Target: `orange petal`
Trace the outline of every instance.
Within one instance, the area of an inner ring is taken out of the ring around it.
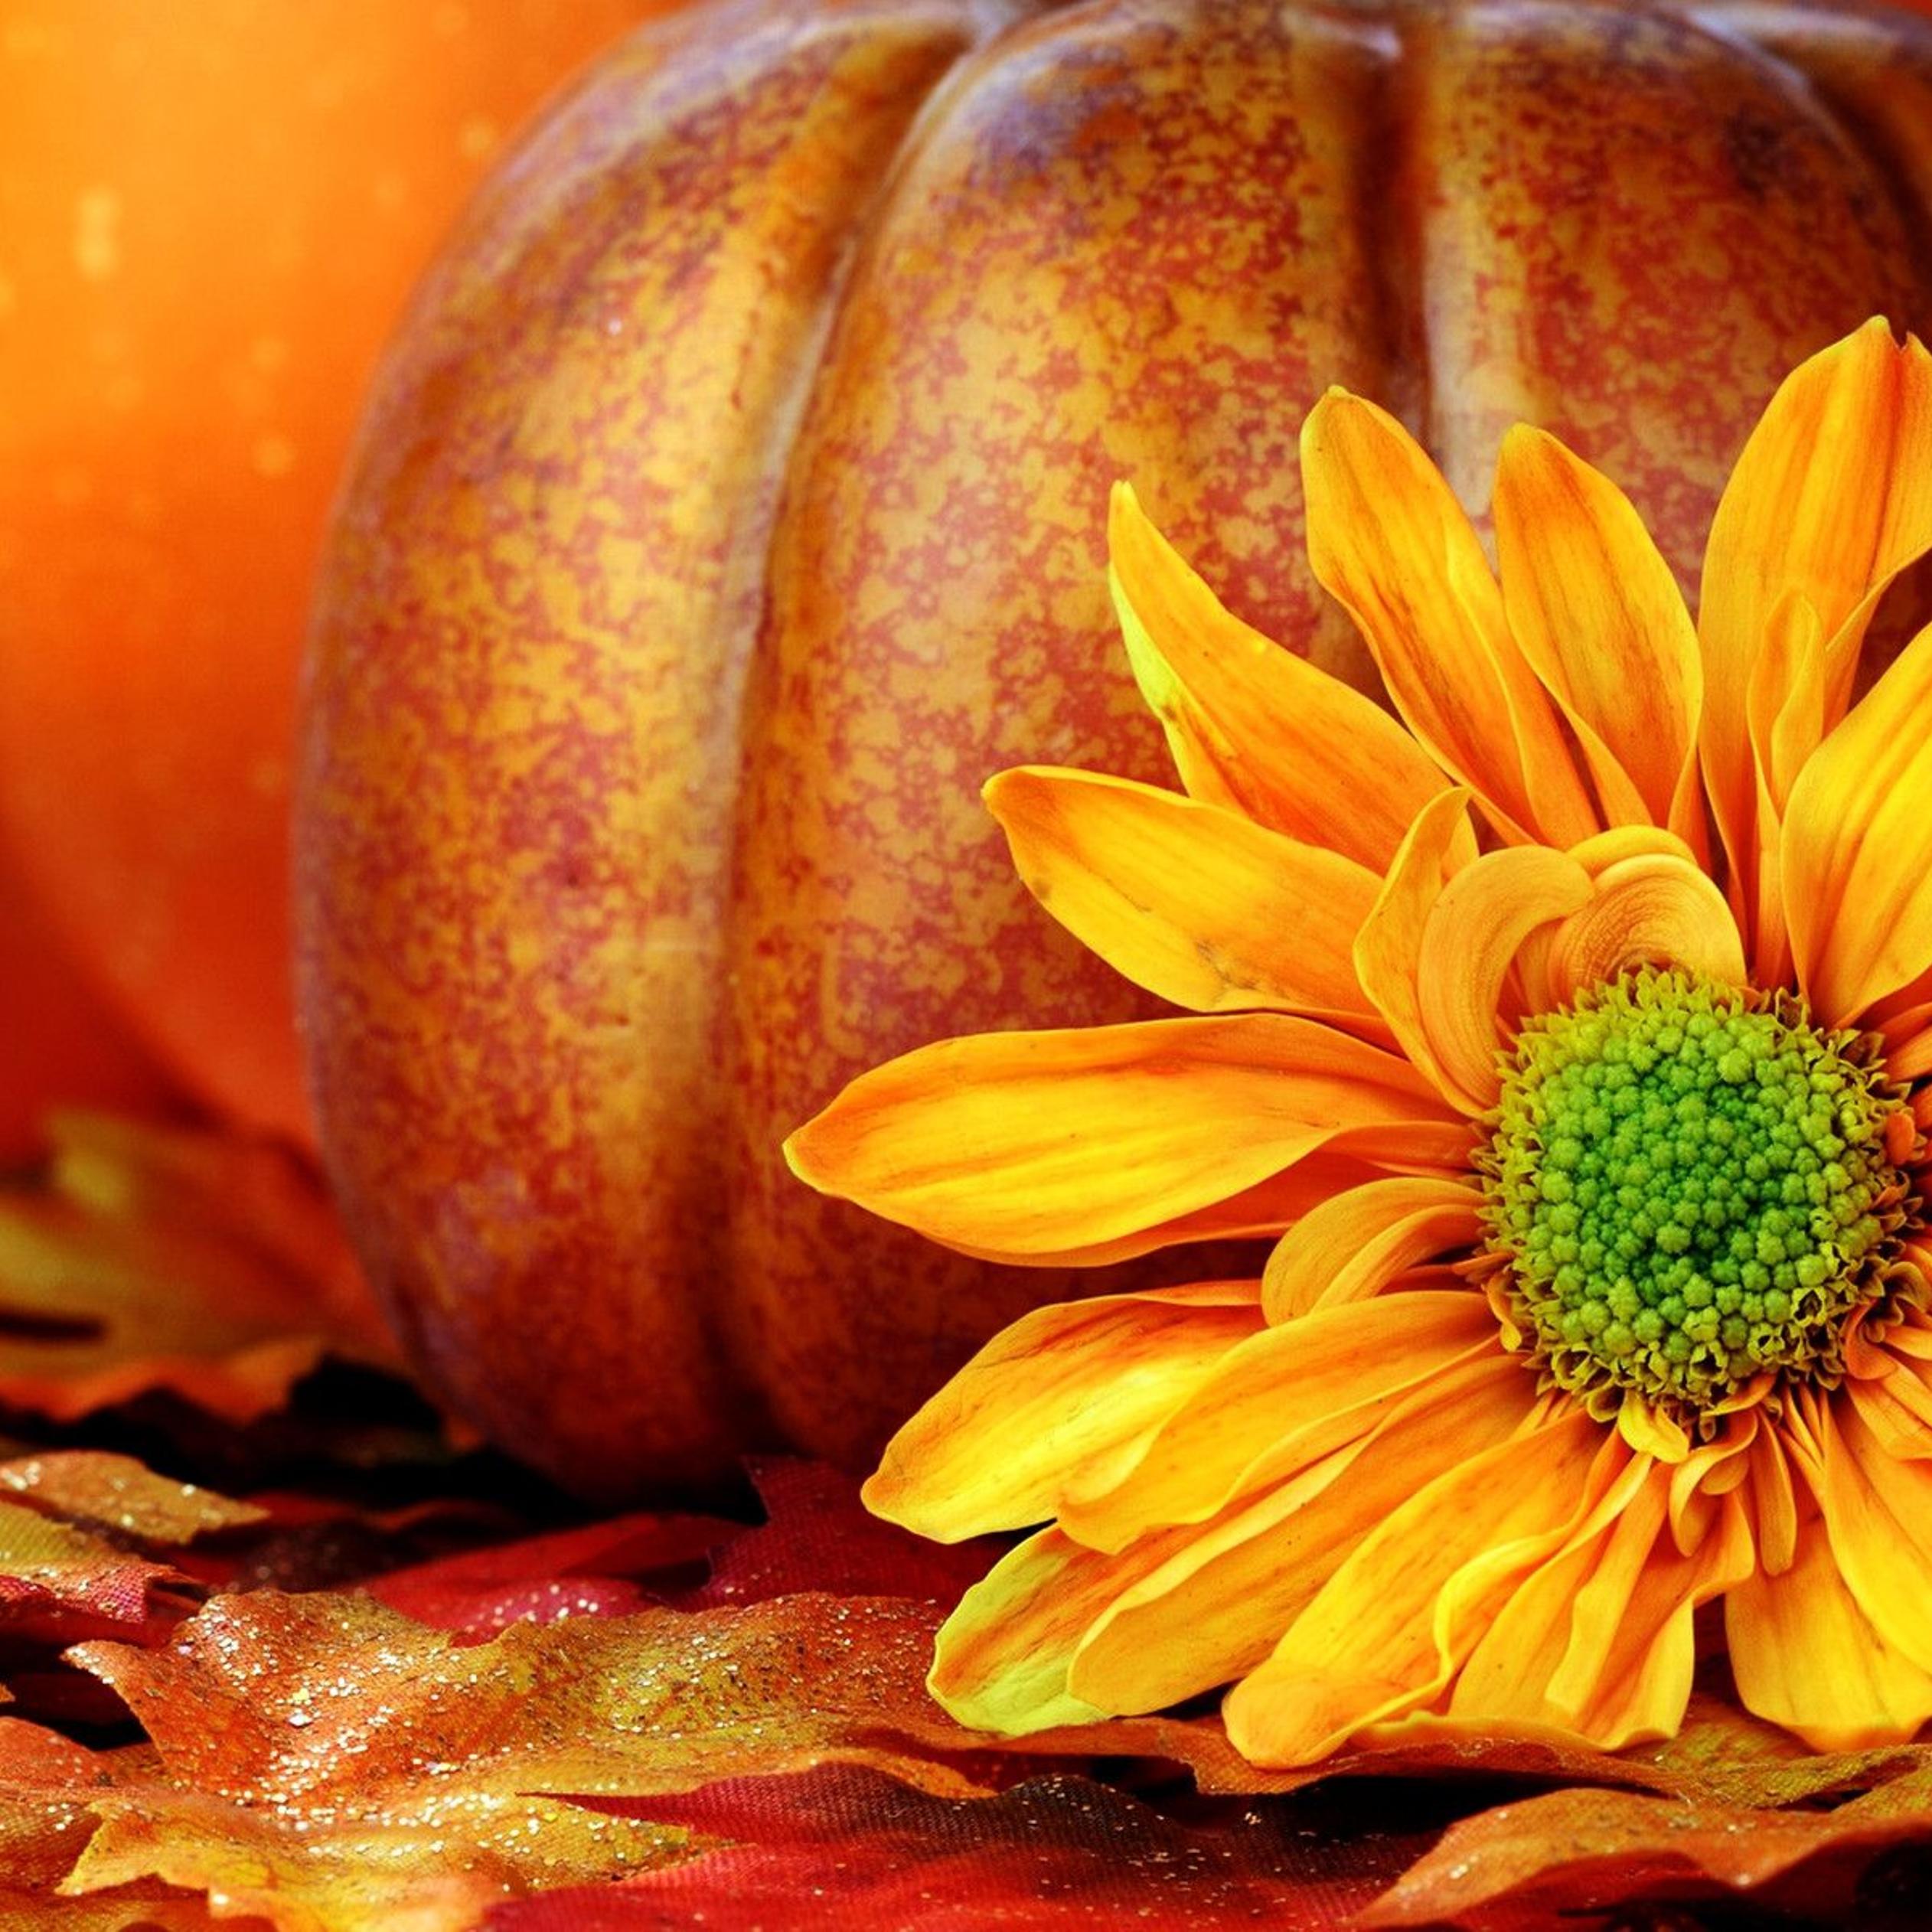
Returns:
[[[1746,693],[1746,720],[1756,767],[1774,814],[1780,818],[1798,773],[1827,733],[1824,633],[1816,611],[1806,598],[1794,591],[1784,596],[1769,616]]]
[[[1537,928],[1572,914],[1592,898],[1591,882],[1582,867],[1568,855],[1540,847],[1523,847],[1486,853],[1445,885],[1428,915],[1417,966],[1417,996],[1431,1057],[1451,1103],[1470,1113],[1480,1113],[1494,1104],[1500,1090],[1499,1056],[1508,1041],[1504,1026],[1520,1016],[1503,1010],[1504,982],[1519,948]]]
[[[1020,1543],[967,1594],[938,1632],[928,1686],[938,1702],[962,1725],[1013,1736],[1063,1725],[1085,1724],[1108,1714],[1070,1695],[1067,1686],[1067,1667],[1084,1633],[1120,1592],[1167,1558],[1172,1549],[1157,1538],[1122,1555],[1101,1555],[1073,1543],[1056,1529],[1048,1529]]]
[[[1815,1751],[1850,1752],[1906,1741],[1932,1715],[1932,1674],[1896,1649],[1876,1629],[1845,1581],[1818,1512],[1812,1506],[1796,1524],[1793,1560],[1781,1575],[1752,1574],[1732,1587],[1725,1605],[1727,1646],[1739,1696],[1748,1709],[1798,1735]],[[1920,1578],[1921,1601],[1929,1579]]]
[[[1758,984],[1788,983],[1793,967],[1781,873],[1782,824],[1790,791],[1798,773],[1821,742],[1826,732],[1825,646],[1816,612],[1803,596],[1794,592],[1783,599],[1771,615],[1757,661],[1751,669],[1747,699],[1747,726],[1756,785],[1756,823],[1741,863],[1755,867],[1754,899],[1742,888],[1749,870],[1733,882],[1734,895],[1753,935],[1754,971]]]
[[[1089,1628],[1072,1662],[1069,1684],[1080,1696],[1118,1711],[1152,1709],[1232,1679],[1265,1661],[1280,1636],[1361,1539],[1423,1483],[1476,1450],[1509,1438],[1532,1398],[1530,1383],[1517,1364],[1494,1352],[1432,1378],[1353,1444],[1294,1473],[1282,1486],[1242,1501],[1199,1527],[1162,1565],[1124,1590]]]
[[[1468,821],[1469,792],[1459,788],[1439,794],[1418,815],[1400,847],[1355,945],[1355,965],[1359,981],[1382,1014],[1406,1056],[1457,1105],[1451,1084],[1437,1062],[1422,1020],[1419,985],[1421,949],[1429,917],[1447,881],[1473,861],[1473,845]]]
[[[1904,1356],[1914,1363],[1932,1363],[1932,1318],[1918,1308],[1907,1307],[1901,1320],[1887,1332],[1884,1343],[1888,1353]],[[1928,1255],[1923,1242],[1908,1241],[1904,1245],[1908,1258],[1913,1260],[1923,1276],[1932,1277],[1932,1255]]]
[[[1281,1323],[1319,1307],[1372,1297],[1414,1265],[1481,1239],[1480,1196],[1469,1180],[1418,1176],[1373,1180],[1314,1206],[1283,1235],[1268,1259],[1264,1276],[1264,1304],[1269,1323]]]
[[[1888,1036],[1896,1042],[1885,1052],[1884,1064],[1887,1079],[1900,1083],[1918,1081],[1932,1070],[1932,1013],[1917,1012],[1912,1016],[1912,1024],[1887,1029]]]
[[[1155,1430],[1203,1382],[1237,1343],[1259,1329],[1261,1319],[1251,1284],[1215,1284],[1098,1298],[1033,1310],[989,1343],[895,1435],[863,1493],[868,1509],[922,1535],[942,1542],[1039,1523],[1052,1517],[1068,1486],[1115,1480],[1137,1457]]]
[[[786,1143],[786,1157],[801,1179],[954,1247],[1024,1261],[1118,1239],[1232,1197],[1355,1129],[1398,1138],[1410,1124],[1441,1123],[1441,1105],[1405,1061],[1310,1020],[1272,1013],[1179,1020],[1044,1033],[985,1034],[927,1046],[862,1075]]]
[[[1162,723],[1183,785],[1197,799],[1235,809],[1284,834],[1354,858],[1379,873],[1385,870],[1415,812],[1441,787],[1441,776],[1421,748],[1377,703],[1270,641],[1231,615],[1147,521],[1129,486],[1121,483],[1114,491],[1109,521],[1110,582],[1133,668],[1144,697]]]
[[[1780,856],[1783,895],[1798,982],[1823,1023],[1835,1026],[1858,1018],[1875,1000],[1903,987],[1932,966],[1932,836],[1928,836],[1925,801],[1932,783],[1932,735],[1925,727],[1932,700],[1932,626],[1921,633],[1805,765],[1793,786],[1784,820]]]
[[[1568,854],[1595,880],[1606,872],[1630,859],[1653,857],[1673,857],[1695,866],[1698,863],[1696,853],[1686,840],[1667,829],[1643,825],[1627,825],[1612,827],[1570,848]]]
[[[1921,1670],[1932,1671],[1932,1626],[1924,1612],[1932,1597],[1932,1464],[1891,1457],[1852,1403],[1822,1400],[1816,1405],[1819,1454],[1813,1477],[1836,1568],[1857,1604],[1885,1641]]]
[[[1063,926],[1124,976],[1167,1001],[1200,1013],[1256,1007],[1308,1013],[1381,1032],[1382,1025],[1356,980],[1351,955],[1355,938],[1380,888],[1378,876],[1354,859],[1281,836],[1234,812],[1124,779],[1069,771],[1026,767],[1000,774],[985,788],[986,801],[1007,835],[1017,868],[1028,889]]]
[[[1245,1757],[1261,1766],[1293,1766],[1319,1761],[1366,1726],[1398,1716],[1435,1699],[1522,1580],[1568,1540],[1589,1514],[1605,1483],[1595,1467],[1604,1454],[1629,1459],[1621,1444],[1580,1410],[1566,1408],[1535,1433],[1482,1449],[1423,1484],[1358,1545],[1290,1627],[1270,1658],[1235,1687],[1222,1706],[1230,1739]]]
[[[1568,854],[1596,882],[1612,869],[1633,859],[1666,857],[1679,860],[1694,870],[1702,870],[1698,857],[1687,842],[1669,830],[1647,825],[1626,825],[1613,827],[1570,848]],[[1574,988],[1555,984],[1551,971],[1552,947],[1562,928],[1551,925],[1531,935],[1519,951],[1515,964],[1524,1013],[1541,1013],[1573,996]]]
[[[1554,931],[1543,966],[1543,978],[1552,1004],[1567,1004],[1581,992],[1643,964],[1672,965],[1722,983],[1741,986],[1747,977],[1741,938],[1725,895],[1700,868],[1681,858],[1653,854],[1623,860],[1599,875],[1592,897]]]
[[[1713,808],[1734,863],[1750,877],[1755,783],[1747,718],[1752,671],[1780,602],[1793,592],[1810,602],[1827,643],[1825,677],[1828,720],[1842,711],[1875,594],[1932,543],[1932,359],[1915,338],[1897,345],[1885,322],[1877,319],[1803,363],[1781,386],[1744,446],[1715,514],[1704,564],[1699,625],[1705,679],[1702,755]]]
[[[1433,1125],[1402,1128],[1395,1137],[1395,1157],[1374,1160],[1334,1152],[1331,1148],[1366,1137],[1357,1134],[1339,1135],[1330,1150],[1312,1156],[1224,1200],[1116,1238],[1030,1256],[1034,1265],[1102,1266],[1175,1245],[1231,1240],[1275,1240],[1312,1207],[1340,1192],[1394,1172],[1440,1174],[1464,1172],[1473,1148],[1469,1130]]]
[[[1669,1534],[1667,1473],[1640,1459],[1581,1532],[1529,1576],[1503,1607],[1460,1672],[1448,1710],[1468,1722],[1552,1725],[1581,1735],[1604,1750],[1675,1735],[1688,1702],[1695,1661],[1694,1611],[1751,1572],[1754,1555],[1742,1508],[1722,1508],[1711,1534],[1688,1556],[1678,1551]]]
[[[1473,788],[1508,837],[1568,845],[1600,828],[1595,809],[1571,760],[1548,698],[1509,631],[1500,592],[1469,520],[1424,452],[1393,417],[1359,397],[1330,390],[1305,419],[1301,441],[1309,556],[1317,579],[1349,610],[1376,658],[1398,713],[1444,770]]]
[[[1748,1479],[1743,1498],[1752,1513],[1759,1570],[1768,1577],[1782,1575],[1795,1561],[1797,1521],[1797,1497],[1790,1457],[1775,1428],[1760,1428],[1750,1447]]]
[[[1493,505],[1502,586],[1508,623],[1522,652],[1577,733],[1611,821],[1672,827],[1694,844],[1703,838],[1702,795],[1695,783],[1696,733],[1702,684],[1696,634],[1674,577],[1629,501],[1616,486],[1545,432],[1519,424],[1503,440]]]
[[[1059,1519],[1069,1535],[1096,1547],[1118,1549],[1152,1528],[1207,1520],[1235,1496],[1258,1485],[1258,1469],[1271,1479],[1294,1472],[1369,1431],[1405,1391],[1428,1382],[1471,1350],[1496,1351],[1496,1324],[1483,1297],[1471,1292],[1395,1293],[1368,1302],[1338,1305],[1249,1336],[1229,1353],[1193,1395],[1170,1412],[1135,1461],[1114,1467],[1112,1482],[1065,1495]]]
[[[1848,1379],[1842,1398],[1851,1402],[1885,1454],[1896,1460],[1910,1461],[1932,1458],[1932,1382],[1927,1380],[1929,1364],[1913,1353],[1882,1344],[1869,1352],[1881,1372],[1872,1379]]]

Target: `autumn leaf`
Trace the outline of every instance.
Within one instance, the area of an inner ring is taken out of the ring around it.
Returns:
[[[0,1928],[231,1925],[252,1915],[279,1932],[569,1927],[782,1924],[785,1904],[811,1895],[853,1924],[1128,1925],[1182,1905],[1193,1922],[1501,1924],[1567,1904],[1768,1896],[1829,1913],[1852,1901],[1870,1862],[1932,1832],[1932,1746],[1819,1757],[1706,1692],[1669,1742],[1613,1756],[1545,1736],[1474,1738],[1444,1726],[1292,1774],[1259,1773],[1235,1755],[1212,1716],[1154,1715],[1007,1741],[961,1729],[925,1692],[933,1632],[970,1569],[863,1519],[847,1478],[788,1458],[757,1465],[765,1523],[651,1511],[505,1539],[516,1518],[468,1503],[374,1510],[301,1494],[240,1504],[100,1451],[59,1451],[0,1464],[0,1633],[40,1650],[79,1636],[77,1677],[142,1724],[148,1745],[99,1754],[17,1721],[0,1722]],[[197,1595],[251,1575],[276,1537],[364,1519],[386,1532],[418,1519],[491,1542],[370,1578],[365,1591]],[[1532,1793],[1453,1823],[1437,1852],[1422,1823],[1391,1837],[1391,1818],[1444,1819],[1492,1803],[1500,1780]]]
[[[1643,1903],[1699,1901],[1731,1893],[1847,1921],[1858,1895],[1858,1873],[1878,1852],[1932,1834],[1932,1770],[1919,1769],[1829,1811],[1775,1811],[1591,1788],[1558,1791],[1498,1806],[1457,1823],[1360,1919],[1364,1927],[1432,1926],[1443,1921],[1462,1923],[1500,1905],[1581,1914]]]
[[[16,1646],[24,1642],[55,1648],[94,1635],[153,1642],[198,1602],[203,1592],[191,1577],[161,1555],[205,1535],[258,1522],[263,1511],[155,1474],[129,1457],[94,1451],[64,1451],[0,1462],[0,1634]]]
[[[766,1512],[766,1522],[741,1534],[717,1551],[706,1582],[673,1598],[680,1607],[693,1608],[763,1600],[813,1590],[850,1596],[893,1596],[935,1602],[949,1607],[993,1565],[1004,1545],[990,1538],[949,1546],[914,1535],[866,1510],[854,1480],[827,1465],[796,1457],[769,1456],[748,1459],[746,1466]]]
[[[143,1746],[96,1754],[56,1733],[12,1718],[0,1718],[0,1932],[118,1932],[137,1925],[166,1928],[166,1932],[201,1932],[215,1924],[204,1903],[149,1881],[88,1899],[64,1899],[54,1894],[94,1825],[88,1798],[123,1777],[137,1777],[151,1772],[153,1754]],[[249,1932],[246,1924],[228,1919],[227,1932]]]
[[[518,1623],[549,1623],[569,1616],[625,1614],[661,1600],[640,1578],[690,1567],[742,1532],[742,1526],[707,1516],[638,1513],[616,1519],[488,1546],[377,1576],[365,1586],[371,1596],[419,1621],[471,1637],[494,1634]]]
[[[734,1843],[676,1866],[599,1888],[561,1891],[498,1907],[485,1921],[491,1932],[651,1932],[654,1927],[703,1926],[710,1932],[739,1932],[803,1923],[969,1932],[984,1927],[1115,1928],[1272,1924],[1309,1932],[1345,1925],[1428,1842],[1425,1834],[1359,1831],[1344,1843],[1314,1835],[1310,1814],[1284,1806],[1223,1806],[1206,1821],[1178,1821],[1086,1777],[1049,1773],[986,1799],[948,1799],[902,1787],[876,1774],[842,1766],[787,1778],[725,1780],[683,1799],[651,1802],[647,1815]]]
[[[221,1135],[154,1128],[99,1116],[67,1114],[54,1122],[54,1160],[45,1183],[0,1192],[0,1402],[63,1422],[154,1389],[167,1389],[233,1422],[248,1421],[281,1405],[293,1384],[328,1353],[383,1363],[390,1355],[333,1216],[314,1180],[282,1149]]]
[[[94,1801],[101,1825],[67,1885],[74,1893],[148,1878],[215,1894],[290,1932],[355,1932],[408,1923],[460,1927],[503,1896],[653,1868],[691,1854],[696,1842],[684,1828],[617,1818],[564,1802],[567,1795],[637,1796],[684,1790],[718,1777],[795,1771],[830,1761],[866,1764],[945,1796],[990,1791],[998,1775],[969,1755],[927,1748],[877,1721],[922,1679],[932,1621],[930,1607],[808,1595],[693,1617],[669,1610],[514,1627],[488,1642],[464,1646],[368,1598],[260,1592],[214,1601],[155,1652],[94,1643],[70,1653],[123,1697],[159,1752],[161,1777],[151,1786],[116,1789]]]

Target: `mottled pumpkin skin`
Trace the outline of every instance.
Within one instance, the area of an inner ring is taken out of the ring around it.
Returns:
[[[939,1036],[995,1027],[1111,1021],[1150,1010],[1025,898],[977,789],[1005,764],[1051,760],[1160,778],[1160,746],[1128,678],[1103,585],[1105,491],[1121,475],[1236,610],[1297,651],[1366,682],[1359,647],[1306,568],[1294,439],[1307,406],[1331,381],[1381,398],[1412,423],[1480,514],[1500,434],[1519,416],[1547,424],[1626,484],[1692,589],[1705,524],[1741,436],[1785,370],[1875,311],[1924,328],[1932,142],[1932,43],[1922,22],[1763,6],[1424,5],[1105,0],[1072,9],[738,0],[647,29],[615,53],[485,191],[420,299],[378,385],[331,543],[316,623],[298,818],[301,984],[325,1147],[364,1255],[428,1374],[488,1432],[587,1492],[606,1497],[713,1474],[747,1444],[779,1438],[856,1464],[985,1336],[1026,1307],[1118,1279],[970,1262],[808,1194],[785,1173],[779,1141],[861,1068]]]

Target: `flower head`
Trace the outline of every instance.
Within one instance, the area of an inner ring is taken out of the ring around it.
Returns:
[[[1865,630],[1885,586],[1932,543],[1932,357],[1875,321],[1797,370],[1748,442],[1715,519],[1696,622],[1627,499],[1552,437],[1519,427],[1503,447],[1494,501],[1498,569],[1424,452],[1384,412],[1338,390],[1317,405],[1302,435],[1310,557],[1364,634],[1400,720],[1239,624],[1117,491],[1111,580],[1136,676],[1167,732],[1186,795],[1069,769],[1010,771],[987,788],[1028,886],[1079,939],[1188,1017],[1084,1030],[979,1036],[928,1048],[862,1077],[788,1144],[802,1176],[964,1251],[1022,1262],[1103,1261],[1221,1235],[1272,1239],[1262,1276],[1039,1308],[994,1341],[899,1434],[866,1491],[874,1509],[938,1539],[1042,1525],[965,1598],[941,1634],[932,1686],[962,1720],[1007,1732],[1159,1706],[1222,1686],[1233,1741],[1258,1763],[1287,1765],[1429,1724],[1560,1731],[1611,1748],[1673,1731],[1689,1694],[1696,1610],[1717,1599],[1743,1702],[1821,1747],[1902,1739],[1932,1715],[1932,1225],[1925,1131],[1932,1109],[1932,629],[1852,702]]]

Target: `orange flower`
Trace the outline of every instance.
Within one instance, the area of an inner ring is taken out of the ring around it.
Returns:
[[[1443,481],[1402,427],[1366,400],[1332,391],[1309,416],[1301,443],[1313,567],[1363,629],[1402,723],[1230,617],[1118,491],[1111,526],[1114,593],[1140,686],[1163,723],[1187,796],[1070,769],[1010,771],[987,790],[1026,882],[1057,919],[1130,978],[1194,1015],[1144,1024],[956,1039],[864,1075],[788,1144],[801,1176],[965,1252],[1020,1262],[1103,1261],[1215,1235],[1274,1237],[1264,1277],[1040,1308],[997,1338],[899,1433],[866,1491],[875,1510],[939,1539],[1046,1522],[968,1595],[941,1635],[932,1686],[960,1719],[1005,1732],[1157,1708],[1225,1684],[1229,1732],[1252,1761],[1288,1766],[1428,1724],[1565,1731],[1609,1748],[1673,1732],[1686,1705],[1697,1607],[1721,1597],[1734,1676],[1748,1705],[1823,1748],[1902,1739],[1932,1714],[1932,1391],[1925,1135],[1932,1095],[1932,629],[1852,705],[1862,634],[1883,589],[1932,543],[1932,357],[1875,321],[1794,373],[1748,443],[1715,517],[1697,625],[1627,499],[1553,439],[1520,427],[1503,444],[1494,501],[1500,577]]]

